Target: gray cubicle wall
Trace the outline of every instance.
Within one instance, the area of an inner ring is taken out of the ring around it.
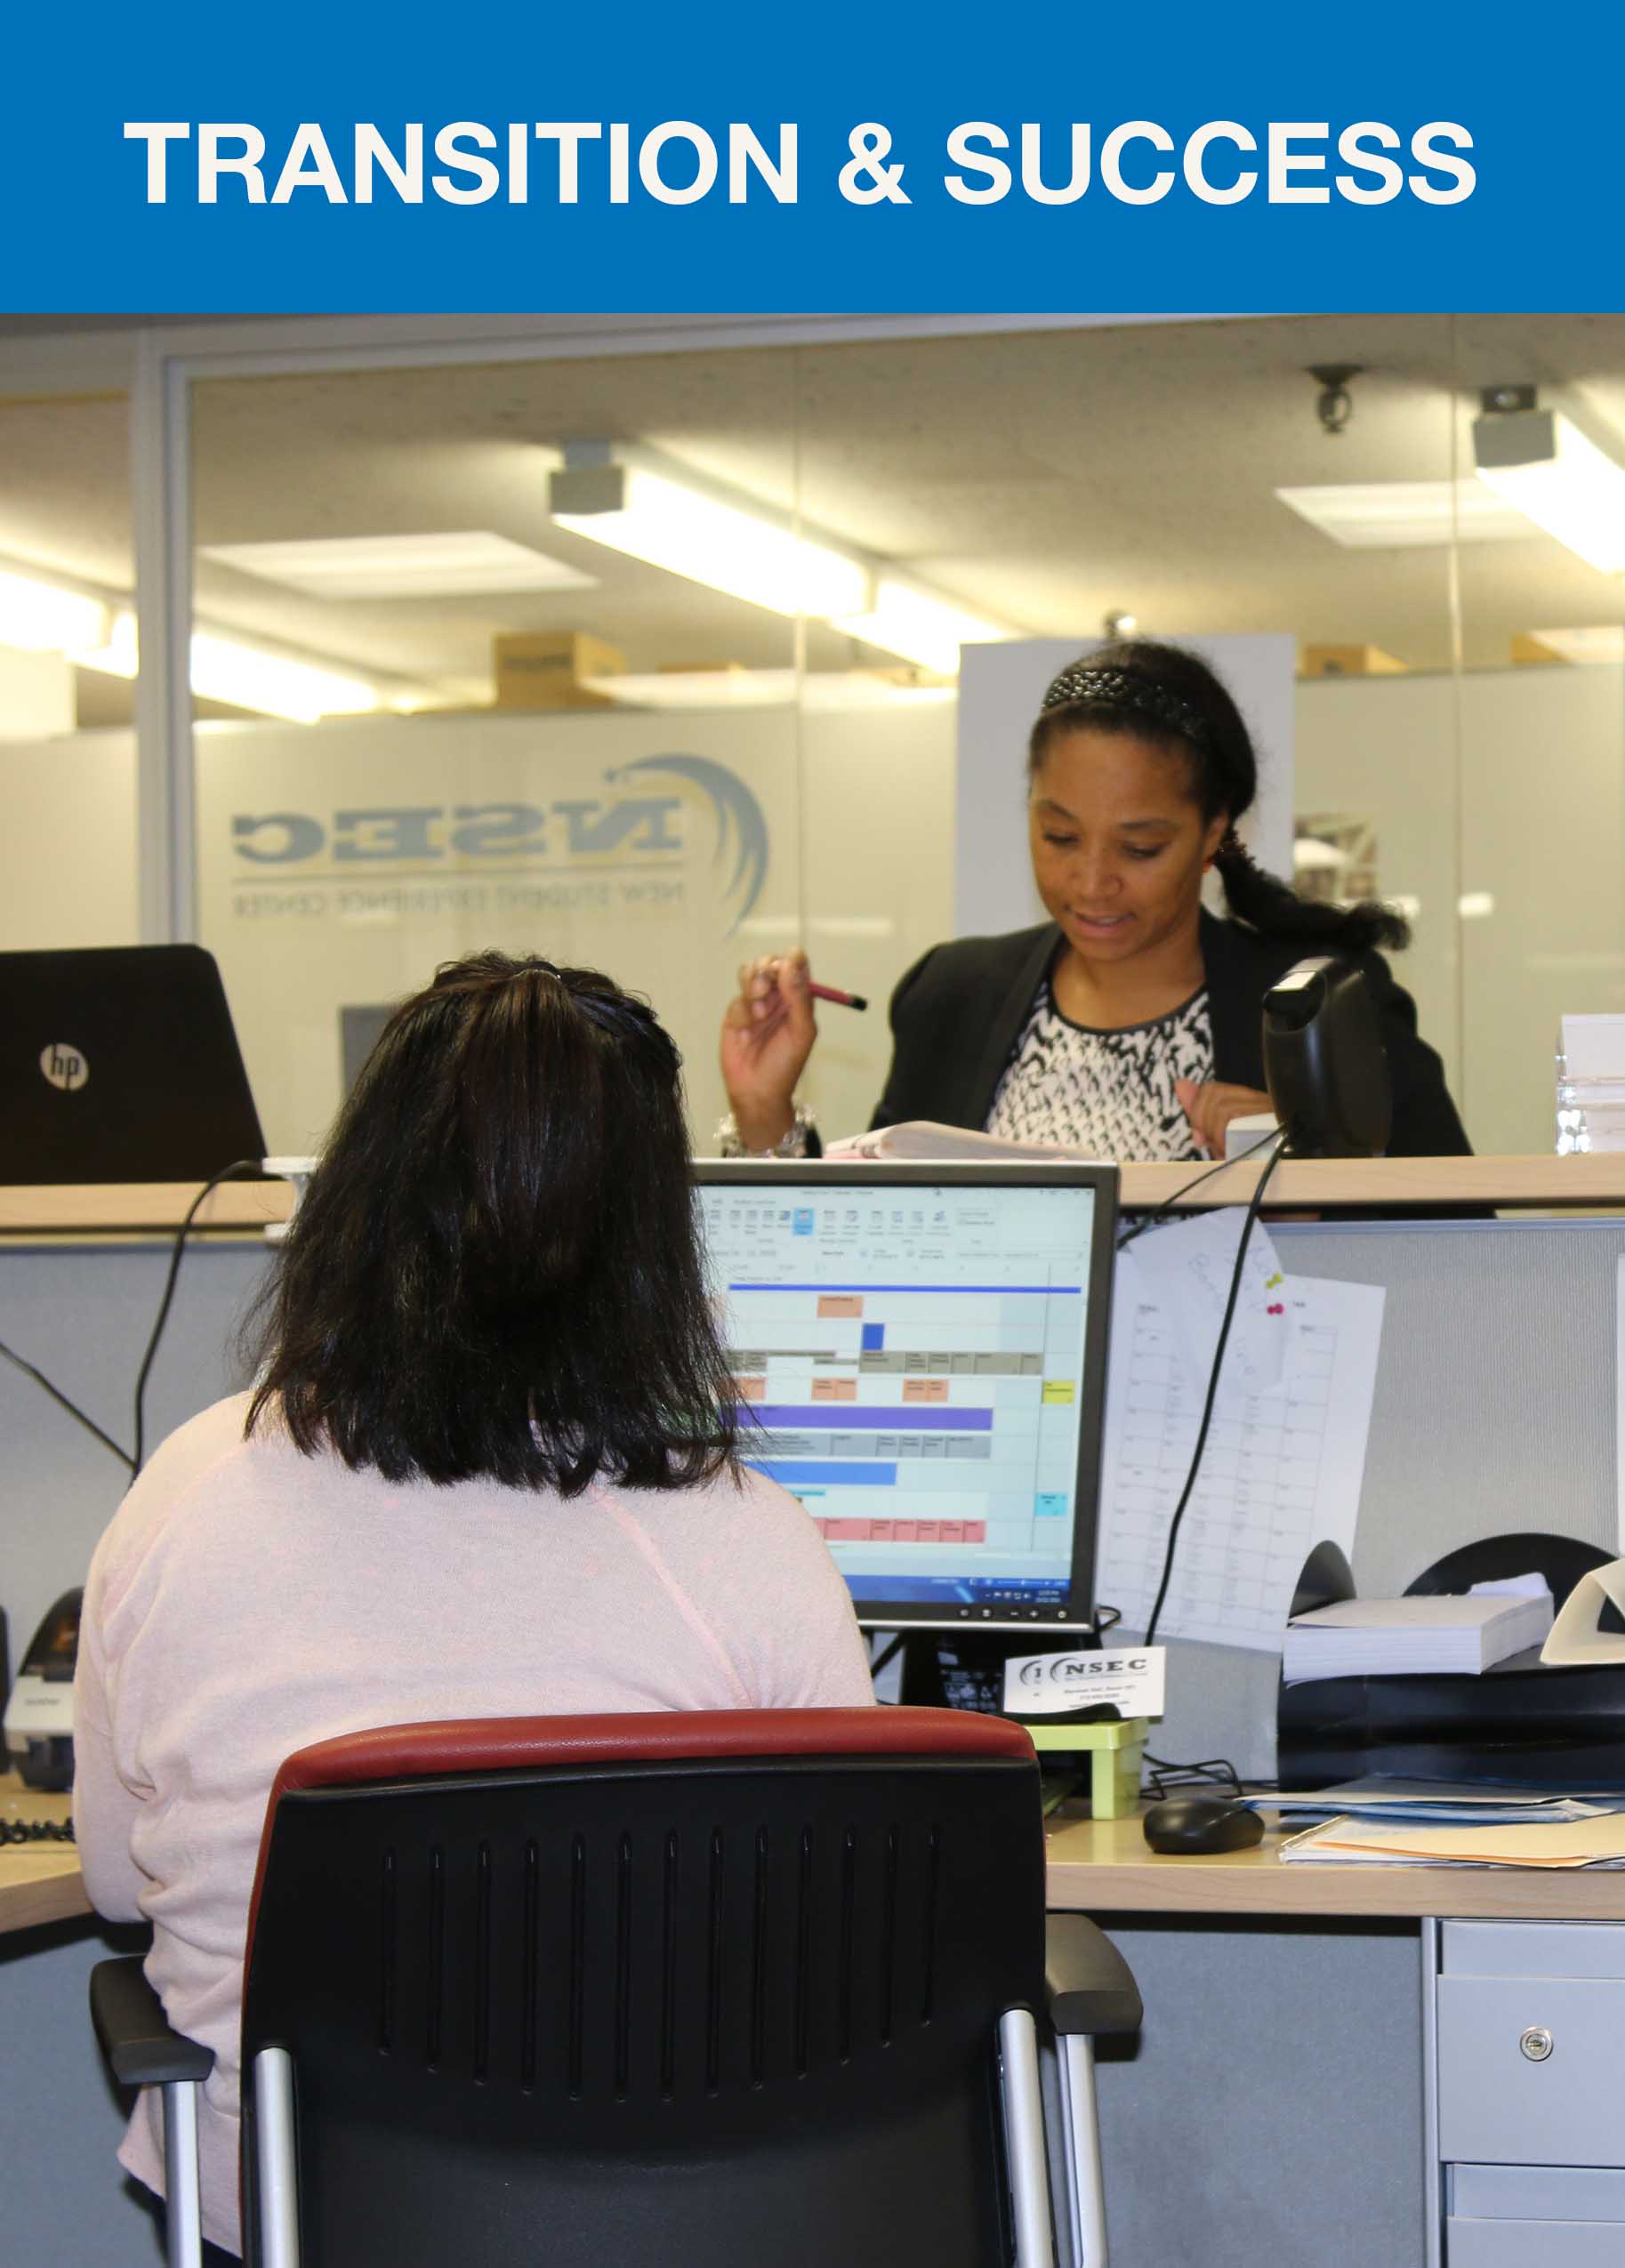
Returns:
[[[1615,1456],[1617,1276],[1625,1245],[1625,1219],[1580,1218],[1404,1224],[1282,1225],[1272,1231],[1288,1274],[1379,1284],[1388,1291],[1375,1397],[1353,1564],[1358,1588],[1368,1596],[1394,1595],[1446,1552],[1482,1537],[1532,1531],[1573,1536],[1616,1554],[1621,1546]],[[1157,1729],[1159,1751],[1174,1758],[1227,1754],[1248,1778],[1273,1775],[1278,1665],[1271,1656],[1178,1642],[1170,1648],[1168,1714]]]
[[[0,2258],[72,2264],[72,2268],[155,2268],[159,2257],[154,2225],[130,2200],[114,2157],[126,2107],[106,2081],[91,2035],[85,1991],[90,1967],[110,1949],[102,1931],[85,1922],[0,1938],[0,2123],[5,2143],[6,2233]],[[129,1444],[133,1382],[161,1294],[170,1250],[167,1242],[0,1245],[0,1340],[40,1370],[118,1441]],[[92,1549],[117,1505],[127,1477],[117,1461],[12,1365],[0,1361],[0,1604],[7,1613],[12,1669],[41,1615],[58,1593],[82,1581]],[[229,1341],[266,1265],[261,1243],[199,1241],[189,1250],[147,1399],[149,1443],[237,1384]]]
[[[1404,1925],[1311,1929],[1125,1919],[1113,1930],[1136,1965],[1153,2020],[1138,2056],[1103,2069],[1101,2093],[1115,2268],[1252,2268],[1264,2252],[1303,2268],[1400,2268],[1420,2257],[1422,2200],[1418,1941]],[[1453,1547],[1485,1534],[1546,1528],[1615,1548],[1615,1290],[1625,1220],[1281,1227],[1275,1233],[1290,1271],[1385,1284],[1388,1298],[1355,1566],[1363,1589],[1391,1590]],[[76,2268],[152,2268],[151,2232],[124,2198],[112,2160],[119,2113],[99,2071],[84,2015],[84,1976],[98,1944],[86,1926],[4,1943],[0,2032],[0,2098],[6,2102],[8,2256],[71,2260]],[[162,1284],[166,1246],[0,1246],[0,1338],[37,1364],[119,1437],[127,1437],[129,1391]],[[119,1468],[27,1380],[0,1363],[0,1590],[17,1646],[56,1592],[78,1580],[121,1492]],[[229,1340],[265,1266],[262,1246],[205,1242],[189,1253],[149,1400],[153,1438],[237,1382]],[[1174,1648],[1161,1749],[1170,1756],[1229,1752],[1250,1774],[1271,1770],[1276,1667],[1267,1656],[1182,1645]],[[1332,2032],[1306,2015],[1329,2000],[1346,2012]]]

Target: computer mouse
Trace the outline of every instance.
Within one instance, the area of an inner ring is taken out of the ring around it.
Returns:
[[[1220,1795],[1196,1793],[1166,1798],[1149,1806],[1143,1822],[1145,1838],[1153,1851],[1167,1855],[1203,1855],[1225,1854],[1254,1846],[1263,1839],[1264,1823],[1258,1813]]]

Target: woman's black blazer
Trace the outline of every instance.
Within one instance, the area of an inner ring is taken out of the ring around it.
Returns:
[[[904,976],[891,998],[894,1060],[872,1124],[878,1127],[916,1119],[981,1130],[1061,936],[1057,926],[1049,923],[1004,937],[956,940],[933,948]],[[1203,912],[1201,935],[1218,1082],[1263,1090],[1261,1012],[1264,994],[1306,953]],[[1359,957],[1380,1017],[1393,1082],[1394,1118],[1390,1155],[1468,1154],[1471,1148],[1445,1084],[1441,1059],[1418,1035],[1415,1005],[1375,953]]]

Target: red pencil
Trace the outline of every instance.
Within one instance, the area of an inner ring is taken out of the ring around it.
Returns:
[[[811,998],[857,1010],[866,1010],[868,1004],[866,998],[814,981],[808,983],[808,989]]]

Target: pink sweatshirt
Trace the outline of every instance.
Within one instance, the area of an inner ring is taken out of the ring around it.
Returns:
[[[459,1717],[863,1704],[873,1696],[847,1590],[810,1519],[781,1487],[756,1475],[672,1494],[599,1487],[570,1502],[485,1483],[394,1485],[329,1458],[304,1458],[278,1428],[245,1442],[245,1395],[213,1405],[166,1440],[130,1492],[96,1549],[88,1580],[76,1689],[76,1824],[89,1895],[109,1919],[149,1918],[156,1934],[146,1968],[174,2026],[216,2053],[200,2119],[205,2232],[217,2245],[239,2251],[237,2169],[240,1986],[246,1913],[267,1795],[280,1760],[308,1743],[368,1726]],[[155,2091],[140,2101],[119,2152],[122,2164],[151,2189],[163,2190],[161,2105]]]

